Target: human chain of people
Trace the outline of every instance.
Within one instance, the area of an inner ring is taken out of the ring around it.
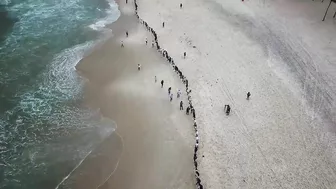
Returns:
[[[194,125],[195,136],[194,157],[193,155],[195,173],[196,181],[196,185],[198,189],[202,189],[204,188],[200,178],[200,174],[198,169],[198,165],[197,161],[198,157],[199,139],[198,128],[196,120],[196,112],[193,106],[191,94],[191,90],[189,88],[189,83],[187,78],[186,77],[178,67],[175,63],[173,58],[169,55],[167,51],[161,48],[158,42],[158,38],[157,34],[152,27],[149,26],[148,23],[141,19],[138,14],[138,5],[136,1],[137,0],[134,0],[135,12],[135,14],[141,24],[145,26],[148,31],[150,31],[154,38],[154,40],[152,44],[152,47],[156,46],[158,52],[160,52],[165,59],[170,63],[173,69],[178,75],[185,86],[189,106],[186,109],[186,114],[189,114],[189,112],[192,114],[194,122],[193,127]],[[173,92],[172,94],[171,89],[169,86],[168,91],[168,92],[170,100],[172,100],[173,96]],[[180,110],[183,110],[183,101],[181,101],[180,104]],[[181,91],[177,90],[177,97],[181,96]],[[162,89],[164,85],[164,81],[162,79],[161,84]],[[187,55],[186,52],[182,53],[185,59]],[[166,23],[162,22],[162,27],[164,27]],[[158,77],[154,77],[156,83]],[[138,69],[140,69],[141,65],[138,65]],[[182,4],[180,4],[180,8],[182,8]],[[148,42],[146,38],[146,40],[146,45]],[[126,0],[126,4],[127,3],[129,2]],[[126,34],[128,37],[128,32]]]

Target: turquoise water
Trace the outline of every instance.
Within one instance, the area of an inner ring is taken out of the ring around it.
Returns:
[[[105,39],[110,32],[101,28],[106,24],[111,23],[118,18],[119,12],[115,3],[103,0],[0,0],[0,21],[1,25],[0,36],[0,189],[13,189],[17,188],[24,189],[55,188],[62,180],[66,176],[102,141],[114,131],[113,123],[109,121],[102,122],[98,110],[93,110],[84,106],[82,100],[82,90],[84,79],[77,75],[74,67],[78,62],[97,42]]]

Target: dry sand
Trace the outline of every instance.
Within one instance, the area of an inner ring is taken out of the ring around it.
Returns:
[[[155,0],[138,0],[139,16],[149,24],[157,33],[161,48],[166,49],[189,80],[199,128],[201,154],[206,156],[200,159],[199,166],[202,180],[206,188],[253,188],[257,189],[284,188],[331,188],[336,188],[336,150],[335,121],[335,101],[336,97],[335,86],[335,67],[332,62],[335,58],[335,25],[333,21],[320,22],[321,16],[312,15],[316,11],[314,2],[278,0],[279,8],[270,1],[266,1],[212,0],[171,0],[167,1]],[[223,114],[223,104],[231,104],[232,114],[228,117]],[[246,101],[246,94],[249,90],[252,94],[251,100]],[[187,58],[183,60],[182,53],[187,51]],[[332,115],[324,118],[325,111]],[[183,9],[179,8],[179,3],[183,3]],[[298,5],[301,3],[309,3],[309,5]],[[305,7],[302,11],[296,7]],[[320,57],[326,53],[327,57]],[[161,28],[164,21],[165,27]]]
[[[133,3],[125,4],[121,2],[120,7],[123,15],[111,26],[114,36],[79,63],[76,69],[88,79],[86,86],[86,100],[90,106],[99,107],[104,116],[110,118],[116,122],[117,126],[116,133],[121,136],[122,150],[117,169],[104,184],[98,188],[120,188],[124,189],[139,188],[149,189],[168,188],[194,188],[193,155],[193,145],[194,141],[191,117],[187,117],[184,111],[179,111],[179,103],[182,99],[187,105],[185,93],[180,100],[169,102],[167,90],[170,85],[175,98],[177,89],[182,88],[182,84],[169,66],[151,45],[151,36],[137,21],[133,11]],[[162,89],[159,83],[163,79],[166,85]],[[137,63],[142,65],[141,71],[137,71]],[[129,38],[125,37],[125,31],[129,31]],[[155,74],[158,79],[157,83],[153,82]],[[149,45],[144,44],[147,36]],[[125,47],[121,48],[121,40]]]

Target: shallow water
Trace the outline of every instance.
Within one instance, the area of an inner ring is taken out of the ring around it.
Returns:
[[[102,121],[98,110],[93,110],[84,106],[82,100],[82,88],[84,80],[76,73],[75,66],[82,57],[98,42],[105,39],[104,30],[101,30],[103,26],[116,20],[120,14],[115,3],[102,0],[93,1],[86,0],[0,0],[0,19],[1,23],[0,38],[0,188],[55,188],[70,171],[114,131],[114,122],[106,120]]]

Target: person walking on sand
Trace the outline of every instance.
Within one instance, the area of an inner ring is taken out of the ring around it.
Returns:
[[[163,21],[162,26],[164,29],[165,24]]]
[[[170,103],[173,99],[173,93],[170,93],[169,97],[170,95]]]
[[[183,101],[180,101],[180,110],[183,110]]]
[[[168,93],[170,96],[171,92],[171,87],[169,87],[168,89]]]
[[[141,64],[138,64],[138,71],[142,70],[141,69]]]
[[[180,3],[180,10],[182,7],[182,3]]]
[[[163,88],[164,82],[164,80],[162,80],[161,83],[161,88]]]
[[[177,92],[177,97],[178,99],[181,95],[181,91],[180,88]]]
[[[126,37],[128,37],[128,31],[126,31]]]
[[[184,58],[186,58],[186,52],[184,52]]]
[[[155,84],[157,81],[157,76],[155,76]]]
[[[248,101],[251,95],[251,93],[249,91],[247,94],[247,98],[246,98]]]

